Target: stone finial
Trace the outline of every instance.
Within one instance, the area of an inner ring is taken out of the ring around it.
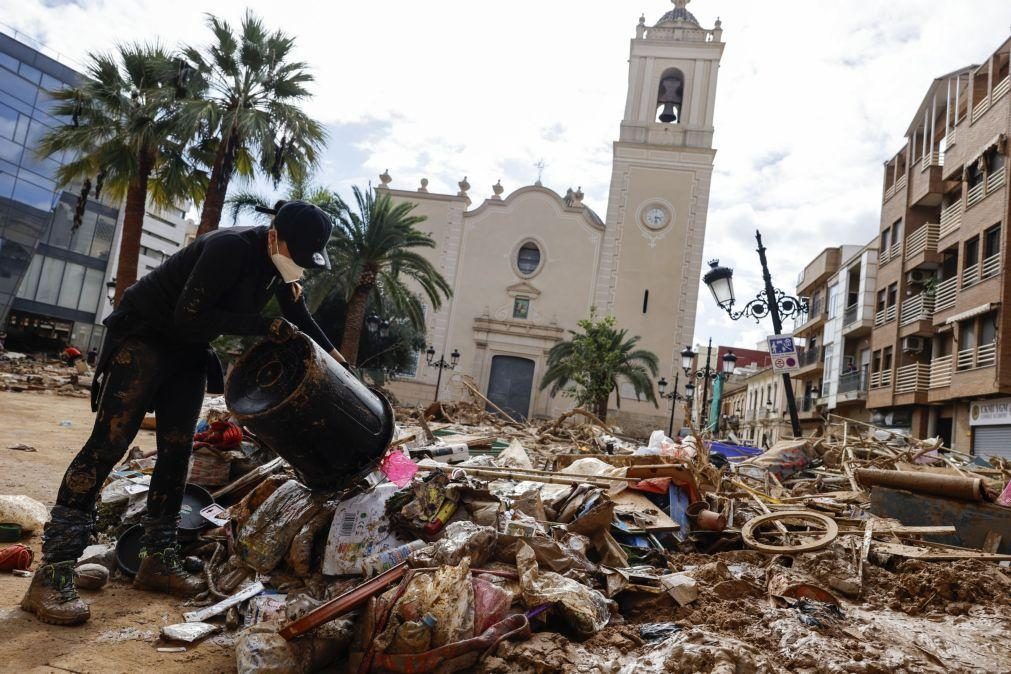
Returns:
[[[713,30],[712,29],[713,40],[717,42],[721,42],[722,32],[722,23],[718,16],[715,22]]]
[[[386,168],[383,173],[379,177],[381,182],[380,189],[387,189],[392,180],[393,179]]]
[[[638,23],[636,27],[636,38],[640,39],[644,37],[646,31],[645,16],[641,15]]]
[[[573,200],[572,206],[581,207],[583,199],[585,195],[581,189],[581,186],[579,186],[572,196]]]
[[[497,200],[501,200],[504,188],[501,184],[501,179],[499,179],[497,183],[492,186],[493,194],[492,199]]]
[[[417,191],[419,192],[428,193],[428,188],[429,180],[426,178],[421,178],[420,185]]]
[[[574,193],[573,188],[569,187],[566,192],[564,199],[566,204],[570,204],[574,197]]]
[[[465,197],[467,196],[467,191],[472,187],[468,181],[466,175],[458,184],[460,191],[458,192],[458,196]]]

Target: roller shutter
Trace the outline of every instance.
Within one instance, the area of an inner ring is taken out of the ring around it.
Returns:
[[[973,432],[973,450],[976,455],[984,457],[993,456],[1000,456],[1011,460],[1011,425],[995,425],[991,426],[975,426]]]

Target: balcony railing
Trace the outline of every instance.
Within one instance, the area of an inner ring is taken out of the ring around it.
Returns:
[[[1006,77],[994,86],[992,93],[992,100],[996,101],[999,98],[1008,92],[1009,88],[1011,88],[1011,77]]]
[[[979,271],[980,269],[978,263],[977,263],[963,269],[961,286],[963,289],[972,286],[980,280],[979,275]]]
[[[865,367],[864,369],[841,374],[839,378],[838,391],[841,394],[852,392],[859,392],[866,391],[867,387],[867,372]]]
[[[946,150],[956,144],[958,135],[957,131],[958,127],[954,125],[950,130],[949,128],[946,138]]]
[[[960,371],[986,367],[994,365],[996,360],[996,342],[991,343],[957,351],[956,369]]]
[[[971,206],[979,202],[985,196],[986,181],[980,180],[980,182],[974,186],[970,188],[967,194],[967,206]]]
[[[800,367],[810,366],[820,362],[823,352],[821,347],[815,347],[813,348],[807,348],[799,354],[799,363]]]
[[[932,253],[936,252],[940,226],[935,223],[927,223],[916,230],[908,236],[906,243],[905,258],[908,259],[924,252]]]
[[[879,265],[883,265],[889,261],[890,257],[890,249],[886,246],[882,246],[879,251],[879,257],[878,261]]]
[[[929,383],[929,365],[921,363],[915,363],[896,368],[895,385],[895,394],[918,392],[927,390]]]
[[[972,121],[974,122],[988,110],[990,105],[990,100],[989,96],[986,96],[973,107],[972,116]]]
[[[986,186],[987,193],[992,192],[1004,185],[1006,172],[1002,166],[1000,169],[992,173],[988,174],[986,182],[987,188]]]
[[[889,255],[889,259],[894,259],[899,258],[901,253],[902,247],[902,243],[903,242],[899,241],[892,244],[891,249]]]
[[[860,304],[855,304],[846,308],[844,312],[843,325],[845,327],[857,322],[859,314]]]
[[[933,358],[930,365],[929,388],[942,388],[950,385],[952,376],[952,367],[953,355],[948,355]]]
[[[956,231],[960,227],[962,214],[962,206],[960,201],[956,201],[945,208],[941,212],[940,219],[939,238],[943,238],[948,235]]]
[[[800,410],[802,412],[809,412],[815,409],[815,398],[812,396],[804,396],[801,401]]]
[[[936,150],[932,152],[924,154],[921,161],[921,171],[925,171],[931,166],[940,165],[940,153]]]
[[[870,374],[870,390],[890,387],[892,380],[892,371],[890,369],[872,373]]]
[[[935,296],[922,291],[914,297],[906,300],[902,303],[900,318],[900,325],[908,325],[921,320],[929,320],[933,317]]]
[[[954,276],[937,284],[935,291],[934,310],[936,312],[953,307],[956,303],[958,284],[958,276]]]
[[[894,188],[894,192],[898,192],[906,187],[908,179],[906,174],[903,172],[902,176],[895,182]]]
[[[981,279],[986,279],[996,275],[1000,272],[1000,253],[997,253],[983,260],[982,268]]]
[[[896,310],[897,304],[892,305],[878,311],[875,315],[875,321],[874,323],[875,327],[882,325],[896,318]]]

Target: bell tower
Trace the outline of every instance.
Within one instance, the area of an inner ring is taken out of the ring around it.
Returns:
[[[655,353],[661,361],[661,374],[669,379],[679,365],[679,351],[693,340],[710,187],[715,151],[713,145],[715,97],[719,65],[724,46],[719,18],[711,29],[704,28],[687,7],[689,0],[673,0],[674,7],[651,26],[641,17],[631,40],[627,98],[618,138],[613,147],[613,163],[602,260],[594,298],[597,308],[615,315],[619,326],[642,338],[639,346]],[[624,394],[620,412],[664,416],[668,410],[625,400]]]

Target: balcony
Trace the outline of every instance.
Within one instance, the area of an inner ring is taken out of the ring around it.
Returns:
[[[897,193],[903,189],[907,186],[907,176],[904,172],[896,181],[894,185],[893,193]]]
[[[976,284],[980,279],[979,273],[980,269],[978,262],[963,269],[961,287],[964,289]]]
[[[811,305],[809,312],[804,318],[803,322],[794,325],[794,334],[798,336],[802,336],[809,331],[821,325],[826,318],[825,305],[820,295]]]
[[[949,354],[945,356],[936,357],[931,361],[928,385],[930,389],[949,387],[951,383],[953,356]]]
[[[816,371],[822,367],[823,363],[823,347],[805,348],[798,354],[799,362],[799,367],[798,374],[802,372],[811,372]]]
[[[983,260],[981,271],[981,281],[995,276],[1000,273],[1001,265],[1000,254],[999,252]]]
[[[895,384],[894,391],[896,395],[908,393],[926,392],[929,386],[930,369],[928,365],[923,363],[914,363],[897,368],[895,374]]]
[[[860,398],[867,391],[868,379],[866,365],[863,369],[844,373],[840,375],[838,386],[838,398],[850,400]]]
[[[967,207],[970,207],[982,200],[985,195],[986,182],[981,179],[979,183],[969,189],[966,200]]]
[[[869,388],[872,390],[886,388],[890,388],[892,381],[892,370],[890,369],[871,373],[869,383]]]
[[[988,174],[986,181],[986,190],[988,194],[996,190],[1005,184],[1006,170],[1002,167],[1000,169],[992,173]]]
[[[940,224],[928,223],[913,231],[906,240],[906,248],[904,257],[908,262],[913,258],[922,254],[937,254],[937,243],[939,238]]]
[[[900,316],[900,326],[906,326],[921,321],[930,321],[933,315],[934,309],[935,297],[925,292],[922,292],[912,298],[903,301]]]
[[[859,304],[855,304],[845,308],[843,319],[843,327],[848,326],[856,321],[858,316]]]
[[[991,97],[992,97],[993,102],[1008,92],[1009,88],[1011,88],[1011,77],[1006,77],[994,86]]]
[[[996,342],[987,344],[958,351],[956,357],[956,367],[957,371],[964,371],[992,366],[996,363]]]
[[[962,214],[962,206],[960,201],[956,201],[941,211],[938,237],[942,239],[958,230],[961,224]]]
[[[896,319],[897,304],[893,304],[878,311],[875,315],[874,327],[878,327]]]
[[[939,151],[935,150],[933,152],[924,154],[921,160],[921,171],[925,171],[932,166],[940,166],[940,155]]]
[[[976,121],[989,109],[990,103],[990,96],[986,96],[974,106],[972,112],[972,122]]]
[[[954,276],[937,284],[935,289],[934,308],[935,313],[955,306],[957,296],[958,282],[958,277]]]

